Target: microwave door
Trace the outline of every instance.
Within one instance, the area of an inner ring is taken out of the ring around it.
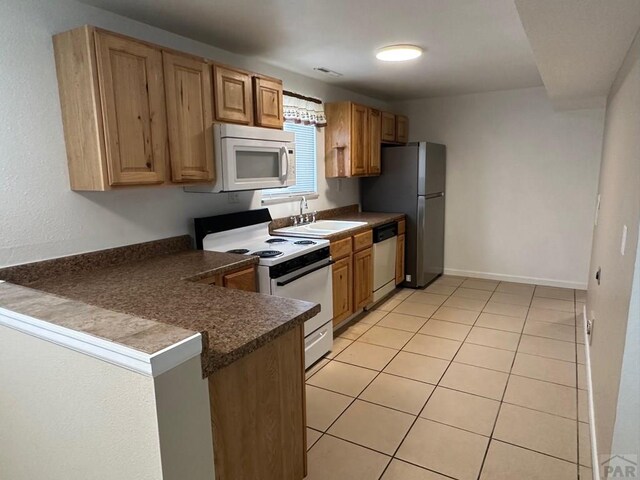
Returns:
[[[229,191],[238,190],[252,190],[281,187],[286,185],[287,174],[290,167],[287,160],[288,152],[280,142],[268,142],[246,139],[223,138],[223,154],[225,190]]]

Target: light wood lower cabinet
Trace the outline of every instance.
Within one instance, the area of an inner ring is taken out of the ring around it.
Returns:
[[[396,286],[404,281],[405,273],[405,234],[403,233],[397,236],[396,259],[396,263],[395,280]]]
[[[345,258],[335,261],[332,267],[333,281],[333,323],[335,326],[350,316],[353,312],[353,291],[352,257],[350,253]]]
[[[306,474],[306,413],[304,383],[304,340],[302,327],[298,326],[264,346],[208,377],[212,425],[216,480],[246,480],[250,479],[271,480],[302,480]]]
[[[198,281],[202,283],[228,288],[254,292],[257,292],[257,279],[255,266],[252,266],[216,275]]]
[[[358,252],[354,253],[353,259],[354,281],[354,307],[357,309],[364,307],[372,301],[373,291],[373,265],[372,248],[370,247]]]

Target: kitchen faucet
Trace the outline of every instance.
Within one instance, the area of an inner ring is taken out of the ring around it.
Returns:
[[[302,196],[300,200],[300,204],[299,207],[300,211],[300,215],[302,218],[303,212],[303,205],[305,209],[308,209],[308,206],[307,201],[305,196]]]
[[[299,206],[299,216],[292,216],[291,218],[293,226],[301,225],[317,221],[316,220],[316,216],[317,212],[313,212],[312,216],[308,213],[303,215],[303,209],[308,210],[308,205],[307,201],[306,196],[301,196]]]

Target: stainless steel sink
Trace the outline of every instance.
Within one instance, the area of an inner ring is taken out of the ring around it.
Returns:
[[[336,233],[358,228],[368,224],[364,222],[348,221],[326,220],[319,220],[315,222],[303,225],[287,227],[272,231],[276,235],[300,237],[321,238],[325,238]]]

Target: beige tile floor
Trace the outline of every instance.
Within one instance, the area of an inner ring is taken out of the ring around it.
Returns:
[[[586,386],[584,376],[584,342],[578,312],[582,311],[585,292],[559,288],[444,276],[424,290],[398,289],[391,297],[340,332],[334,342],[334,350],[307,372],[307,435],[309,480],[441,480],[586,479],[591,477],[591,467]]]

